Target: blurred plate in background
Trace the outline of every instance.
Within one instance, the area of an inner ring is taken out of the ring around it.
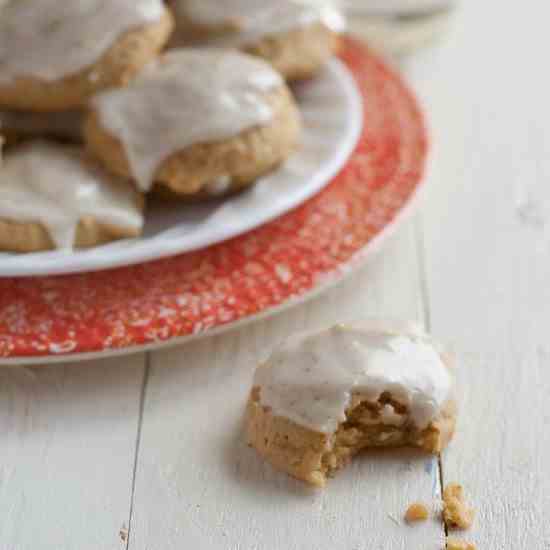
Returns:
[[[253,229],[281,215],[302,203],[326,186],[344,165],[355,147],[361,131],[362,110],[361,99],[352,75],[340,61],[335,58],[319,78],[303,83],[295,88],[303,118],[304,126],[301,149],[289,159],[287,163],[273,173],[260,179],[256,185],[243,193],[221,200],[191,204],[153,200],[148,204],[144,236],[138,239],[119,241],[87,250],[69,251],[55,251],[26,254],[14,254],[0,253],[0,277],[64,274],[99,270],[144,262],[203,248],[228,239]]]

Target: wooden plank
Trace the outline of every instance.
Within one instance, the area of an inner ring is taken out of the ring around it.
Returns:
[[[422,313],[413,227],[409,222],[380,256],[367,267],[321,299],[272,319],[230,334],[172,350],[154,353],[146,393],[130,542],[130,549],[181,548],[288,550],[308,548],[377,549],[441,548],[443,534],[440,524],[432,520],[416,528],[403,525],[401,517],[408,504],[418,499],[430,502],[439,495],[437,460],[409,452],[377,453],[363,456],[331,482],[325,492],[316,492],[276,472],[243,443],[241,429],[243,411],[255,366],[279,340],[297,330],[322,326],[341,320],[372,316],[420,318]]]
[[[59,550],[125,548],[118,531],[128,525],[131,497],[135,446],[144,369],[144,355],[75,365],[0,369],[0,549],[5,550],[35,550],[40,547]]]
[[[457,439],[444,457],[443,470],[445,481],[462,481],[479,511],[474,530],[464,536],[473,539],[481,550],[513,549],[548,550],[550,543],[547,522],[550,505],[550,476],[546,458],[550,451],[550,419],[546,405],[550,389],[550,346],[548,336],[550,321],[550,261],[548,231],[550,220],[550,131],[550,74],[538,64],[539,44],[547,34],[548,3],[534,1],[523,7],[512,3],[465,2],[451,41],[432,57],[429,77],[424,59],[416,61],[411,73],[431,113],[438,150],[433,176],[438,181],[430,194],[424,219],[428,286],[433,332],[454,345],[459,357],[459,378],[464,396]]]

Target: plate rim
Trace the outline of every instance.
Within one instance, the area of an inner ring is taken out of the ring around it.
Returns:
[[[382,231],[375,236],[347,262],[328,275],[325,280],[304,293],[275,306],[266,309],[258,313],[224,324],[210,328],[202,332],[173,337],[167,340],[129,346],[121,348],[113,348],[100,351],[72,353],[66,354],[4,358],[0,357],[0,368],[14,366],[45,366],[53,364],[89,362],[93,360],[106,359],[162,350],[185,345],[206,338],[218,336],[227,332],[238,330],[250,324],[268,319],[282,313],[287,310],[306,303],[336,287],[355,272],[365,267],[368,260],[380,253],[383,246],[397,231],[402,224],[413,215],[417,205],[421,200],[431,173],[431,155],[428,150],[426,160],[424,175],[405,204],[390,223],[386,225]]]
[[[432,161],[431,132],[419,100],[396,71],[370,49],[356,40],[348,38],[345,59],[352,60],[364,57],[385,73],[399,85],[405,99],[412,108],[412,115],[418,126],[421,159],[417,176],[399,207],[393,211],[393,215],[368,240],[343,262],[334,265],[332,269],[326,271],[308,288],[298,294],[288,295],[286,299],[257,313],[252,313],[235,321],[223,323],[203,331],[140,344],[133,344],[115,348],[105,348],[100,350],[68,353],[63,352],[59,353],[21,355],[17,356],[9,355],[0,358],[0,366],[33,365],[46,365],[58,363],[73,363],[90,360],[114,357],[163,349],[184,344],[204,337],[215,336],[260,320],[266,319],[294,306],[302,304],[314,298],[343,281],[346,277],[364,265],[381,250],[383,244],[394,234],[404,220],[410,217],[431,178],[433,166]],[[353,47],[360,52],[353,56]],[[366,96],[361,92],[363,102]],[[354,77],[356,73],[352,70]]]
[[[39,268],[23,267],[14,266],[0,269],[0,278],[13,278],[42,277],[96,272],[142,264],[196,251],[216,245],[245,234],[273,221],[303,204],[325,188],[346,164],[355,149],[360,138],[363,126],[362,122],[364,109],[360,91],[349,68],[339,58],[332,58],[327,65],[328,70],[334,74],[345,95],[348,107],[349,125],[345,140],[341,142],[337,150],[327,163],[322,173],[315,174],[311,179],[307,190],[297,193],[291,201],[286,200],[259,221],[230,231],[222,236],[214,236],[202,243],[183,248],[177,245],[177,238],[168,246],[163,246],[159,254],[154,247],[141,251],[134,252],[132,258],[132,248],[122,251],[115,251],[108,262],[83,258],[84,265],[78,265],[77,254],[69,260],[70,264],[66,267],[54,265]],[[84,251],[93,253],[97,247]],[[88,263],[97,263],[91,268]],[[72,251],[67,257],[73,256]]]

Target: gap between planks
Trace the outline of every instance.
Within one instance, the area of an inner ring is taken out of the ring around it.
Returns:
[[[432,332],[432,324],[430,310],[430,299],[428,281],[426,270],[426,255],[424,233],[422,222],[421,211],[415,217],[413,226],[414,230],[417,257],[418,261],[418,273],[420,285],[423,323],[428,334]],[[437,456],[437,461],[439,488],[439,492],[440,498],[442,498],[444,487],[444,473],[442,456],[440,452]],[[446,540],[449,532],[446,524],[443,522],[442,527]]]
[[[136,485],[136,477],[140,451],[142,427],[147,386],[149,378],[151,361],[151,352],[146,352],[145,357],[145,364],[142,385],[141,384],[139,407],[135,446],[131,488],[130,505],[129,509],[127,534],[125,542],[125,549],[129,550],[130,541],[132,534],[132,523],[134,507],[134,501]]]

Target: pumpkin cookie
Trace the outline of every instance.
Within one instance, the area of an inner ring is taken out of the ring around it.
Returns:
[[[77,143],[82,141],[82,133],[83,111],[67,111],[52,113],[39,113],[20,111],[0,111],[0,127],[10,142],[15,142],[21,139],[28,139],[42,137],[49,137]]]
[[[374,447],[414,446],[430,453],[440,453],[454,433],[456,410],[453,394],[453,379],[445,359],[426,334],[416,326],[373,321],[352,325],[339,325],[319,333],[292,338],[263,365],[257,369],[247,409],[247,437],[249,444],[276,467],[299,479],[320,487],[324,486],[327,478],[362,450]]]
[[[296,147],[301,127],[299,113],[291,94],[279,74],[263,61],[235,51],[211,49],[184,49],[170,51],[151,64],[128,87],[102,93],[93,99],[91,112],[83,126],[88,149],[114,174],[135,180],[141,191],[150,191],[155,184],[179,195],[192,198],[210,189],[218,194],[243,188],[284,161]]]
[[[83,0],[67,2],[56,0],[42,0],[38,2],[11,0],[2,8],[0,23],[0,108],[7,109],[39,111],[55,111],[71,109],[83,106],[91,95],[102,89],[125,85],[147,63],[156,56],[168,39],[173,28],[173,18],[161,0]]]
[[[143,199],[128,182],[118,180],[104,171],[85,157],[83,149],[79,147],[66,146],[40,141],[26,143],[5,154],[0,169],[0,250],[20,252],[31,252],[59,248],[88,247],[118,239],[139,236],[143,225]]]
[[[171,0],[176,18],[176,30],[173,41],[176,45],[206,45],[220,47],[237,47],[248,53],[261,57],[268,61],[289,81],[313,77],[334,53],[338,44],[338,35],[345,27],[343,15],[338,11],[330,0],[325,0],[314,3],[301,0],[282,0],[275,2],[266,2],[262,0],[227,0],[221,10],[218,0]]]

